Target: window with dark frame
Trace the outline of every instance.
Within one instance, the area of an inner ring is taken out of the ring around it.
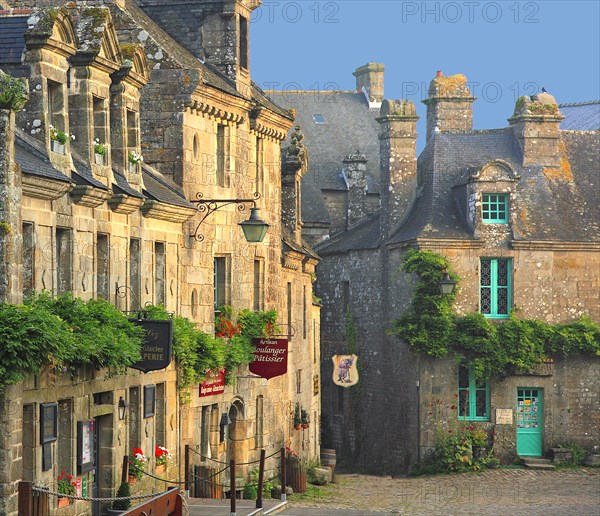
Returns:
[[[155,269],[155,276],[154,280],[155,284],[155,304],[166,306],[166,263],[165,242],[155,242],[154,245]]]
[[[219,307],[228,304],[228,283],[227,278],[228,274],[227,267],[227,257],[216,257],[214,260],[214,307],[216,311]]]
[[[248,29],[248,20],[243,16],[239,14],[239,50],[240,66],[245,69],[249,69],[249,49],[248,40],[249,36]]]
[[[57,281],[56,290],[58,295],[72,291],[72,265],[73,261],[72,252],[72,230],[64,228],[56,228],[56,267]]]
[[[109,236],[105,234],[97,234],[96,253],[96,268],[97,290],[97,297],[102,299],[109,300],[110,291],[109,290],[110,281],[109,274],[110,269],[109,244]]]
[[[253,295],[254,299],[253,306],[255,311],[263,310],[264,306],[264,299],[263,276],[263,262],[259,259],[254,259],[254,276]]]
[[[154,417],[156,408],[156,385],[146,385],[144,387],[143,410],[143,417],[146,418]]]
[[[34,223],[24,222],[22,226],[23,240],[23,261],[22,284],[23,294],[26,296],[32,293],[35,288],[35,246]]]
[[[226,130],[226,126],[219,124],[217,125],[216,142],[216,183],[218,186],[225,187],[226,167],[226,153],[225,148]]]
[[[138,310],[142,307],[140,306],[141,290],[141,243],[139,239],[131,238],[129,242],[129,285],[131,292],[129,304],[130,310]]]

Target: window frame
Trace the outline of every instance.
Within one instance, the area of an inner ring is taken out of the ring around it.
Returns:
[[[481,210],[482,222],[485,224],[508,224],[509,202],[509,195],[505,193],[486,192],[482,194]],[[498,215],[502,213],[504,214],[501,219]]]
[[[480,293],[480,312],[485,318],[502,319],[507,319],[510,315],[512,304],[512,289],[513,283],[512,258],[498,258],[482,257],[480,260],[480,276],[479,281],[480,285],[479,289]],[[501,289],[506,289],[507,293],[507,313],[498,313],[498,294]],[[501,261],[507,261],[507,276],[506,285],[499,285],[498,278],[498,263]],[[482,299],[484,289],[490,289],[490,313],[484,313],[482,310]],[[490,261],[490,285],[483,285],[482,280],[483,265],[484,261]]]
[[[485,379],[485,386],[478,385],[474,364],[461,363],[458,367],[457,378],[457,393],[458,399],[457,404],[458,420],[463,421],[490,421],[490,394],[489,379]],[[477,416],[477,392],[485,392],[485,416]],[[466,368],[468,372],[468,385],[465,387],[461,387],[461,370]],[[461,407],[464,399],[463,392],[467,396],[466,400],[468,404],[468,415],[461,416]]]

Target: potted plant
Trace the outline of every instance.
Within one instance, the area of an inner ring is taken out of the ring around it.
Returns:
[[[129,151],[128,155],[128,159],[129,169],[132,172],[136,172],[137,170],[138,165],[142,163],[144,161],[142,156],[141,153],[138,153],[134,151]]]
[[[75,483],[72,482],[73,476],[69,474],[67,475],[65,471],[61,471],[61,474],[57,478],[58,481],[57,486],[57,492],[59,493],[58,502],[58,508],[64,507],[70,505],[72,499],[60,496],[61,494],[66,495],[72,496],[76,495]]]
[[[162,447],[157,445],[155,448],[155,466],[156,464],[155,471],[157,473],[162,473],[165,471],[168,460],[172,458],[172,455],[167,448]]]
[[[129,457],[129,483],[135,483],[142,478],[143,474],[144,466],[148,461],[147,457],[143,453],[142,449],[134,447]]]
[[[116,497],[121,499],[114,500],[112,504],[111,509],[109,509],[109,514],[120,514],[127,510],[131,507],[131,499],[127,497],[131,497],[130,486],[128,482],[123,482],[120,486],[117,492]]]
[[[299,403],[296,403],[296,405],[294,415],[294,422],[293,420],[294,428],[298,431],[301,427],[302,423],[301,415],[301,411]]]
[[[309,416],[307,411],[303,409],[301,411],[301,425],[303,429],[305,429],[309,428]]]
[[[65,145],[69,139],[75,140],[75,135],[70,134],[64,131],[58,129],[52,125],[49,126],[50,132],[50,136],[52,151],[61,154],[65,154]]]
[[[95,163],[98,165],[105,165],[105,158],[109,149],[109,145],[101,142],[97,137],[93,143],[94,149]]]

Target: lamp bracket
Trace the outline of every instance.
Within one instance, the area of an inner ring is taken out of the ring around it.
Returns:
[[[237,205],[238,212],[244,212],[248,205],[252,208],[256,208],[256,202],[261,196],[260,192],[255,192],[252,199],[204,199],[203,195],[200,191],[196,195],[197,199],[189,201],[196,205],[201,216],[194,233],[190,236],[200,242],[204,240],[205,236],[199,233],[200,225],[214,212],[226,206],[234,204]]]

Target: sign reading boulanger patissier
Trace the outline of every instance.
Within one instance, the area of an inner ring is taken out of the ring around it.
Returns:
[[[254,338],[252,341],[255,349],[254,352],[255,357],[253,362],[249,364],[249,371],[263,378],[270,379],[287,373],[288,349],[288,339]]]

